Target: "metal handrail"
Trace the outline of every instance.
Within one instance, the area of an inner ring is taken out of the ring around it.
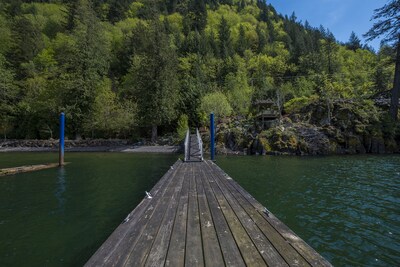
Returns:
[[[198,127],[196,130],[196,133],[198,141],[199,147],[201,158],[202,162],[203,160],[203,144],[200,133],[199,132]]]
[[[189,159],[189,144],[190,134],[189,129],[188,129],[186,134],[184,146],[185,152],[185,157],[184,161],[188,161]]]

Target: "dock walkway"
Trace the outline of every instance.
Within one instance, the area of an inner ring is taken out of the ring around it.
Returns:
[[[178,160],[153,188],[150,193],[126,218],[84,266],[231,266],[332,266],[328,262],[288,228],[230,177],[211,161],[185,162]]]

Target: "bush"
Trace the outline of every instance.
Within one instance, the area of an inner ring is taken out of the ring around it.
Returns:
[[[292,113],[296,113],[300,112],[300,110],[314,101],[314,98],[312,97],[301,96],[303,97],[299,97],[293,98],[286,102],[284,105],[285,112],[290,114]]]
[[[232,108],[229,103],[226,96],[223,93],[219,92],[213,92],[215,93],[210,93],[204,96],[201,101],[200,108],[199,112],[200,110],[201,117],[203,121],[207,118],[207,115],[213,112],[217,118],[225,117],[231,115],[232,111]]]

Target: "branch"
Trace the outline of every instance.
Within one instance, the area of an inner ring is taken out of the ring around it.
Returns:
[[[377,38],[382,35],[384,35],[383,42],[394,42],[398,41],[398,37],[400,34],[400,0],[393,0],[381,8],[376,9],[374,14],[371,20],[382,19],[372,25],[373,26],[367,33],[363,35],[366,39],[367,42],[371,41]]]

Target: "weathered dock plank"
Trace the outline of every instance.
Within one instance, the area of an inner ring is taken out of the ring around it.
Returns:
[[[157,235],[154,241],[145,266],[162,266],[164,265],[170,241],[171,235],[175,220],[180,199],[181,192],[183,187],[184,179],[184,169],[180,169],[175,175],[180,175],[182,179],[178,179],[178,184],[175,185],[175,191],[174,191],[167,209],[163,219],[159,227]],[[168,198],[163,201],[168,202]]]
[[[144,228],[138,241],[132,246],[131,245],[130,251],[123,266],[144,266],[146,262],[151,247],[152,247],[155,237],[158,233],[158,231],[162,225],[166,214],[173,209],[181,187],[181,183],[183,182],[183,173],[181,168],[178,168],[170,182],[164,195],[159,198],[148,221],[144,226]]]
[[[263,233],[259,226],[251,215],[254,209],[242,204],[242,200],[240,195],[236,194],[235,189],[231,191],[229,187],[224,183],[223,179],[218,179],[218,173],[213,172],[208,163],[207,166],[210,171],[210,175],[213,175],[216,182],[230,204],[234,209],[240,221],[246,230],[247,233],[257,248],[264,260],[267,265],[272,266],[289,266]]]
[[[221,209],[215,196],[210,185],[210,183],[205,174],[201,176],[201,177],[206,194],[209,205],[217,234],[219,241],[225,264],[228,266],[246,266],[242,257],[239,249],[232,234]]]
[[[287,259],[290,265],[296,264],[299,257],[300,256],[306,260],[311,266],[331,266],[331,264],[300,238],[284,224],[271,213],[267,210],[268,216],[265,209],[257,200],[246,191],[235,181],[230,177],[220,168],[212,162],[207,162],[208,165],[213,165],[215,168],[215,173],[219,173],[220,177],[225,177],[225,184],[231,187],[232,192],[235,192],[235,188],[241,195],[251,206],[248,206],[246,202],[242,202],[246,207],[246,211],[250,212],[253,216],[253,220],[257,222],[261,227],[263,226],[269,230],[266,233],[267,237],[271,234],[271,238],[278,234],[283,237],[285,242],[295,249],[294,253],[285,246],[282,240],[272,240],[277,248],[283,251],[281,255]],[[236,194],[239,200],[240,196]],[[259,216],[254,212],[256,211]]]
[[[176,171],[182,163],[178,160],[153,188],[150,193],[153,198],[145,198],[125,219],[115,231],[110,236],[97,251],[95,255],[91,259],[90,266],[122,266],[126,256],[128,255],[131,244],[135,244],[137,239],[139,238],[142,230],[152,213],[154,208],[152,199],[156,197],[160,197],[164,194]]]
[[[324,259],[271,213],[266,211],[264,207],[217,166],[210,161],[181,163],[179,160],[162,178],[151,191],[152,198],[146,198],[137,206],[91,258],[85,266],[332,266]]]
[[[196,169],[194,164],[189,164],[190,168],[189,173],[189,192],[188,211],[186,247],[185,250],[185,266],[204,266],[203,253],[203,248],[201,235],[199,211],[198,207],[197,194],[196,181],[195,183],[197,167]]]
[[[201,177],[205,174],[203,172],[200,168],[200,172],[195,180],[196,180],[197,188],[197,194],[199,205],[199,210],[201,225],[201,230],[203,243],[204,257],[206,266],[223,266],[224,262],[214,223],[214,222],[209,205]]]
[[[187,223],[188,205],[189,183],[189,178],[190,174],[188,171],[189,165],[185,164],[182,168],[184,169],[184,180],[182,188],[177,212],[175,217],[175,221],[170,241],[169,250],[168,248],[167,257],[165,262],[165,266],[172,266],[170,267],[179,266],[184,266],[185,262],[186,233]]]
[[[229,205],[228,201],[225,196],[219,188],[214,176],[210,170],[205,174],[208,179],[210,184],[215,195],[232,233],[238,246],[242,256],[247,266],[266,266],[261,256],[259,251],[256,249],[254,244],[241,223],[238,217],[242,216],[238,210],[235,211],[233,207]]]

